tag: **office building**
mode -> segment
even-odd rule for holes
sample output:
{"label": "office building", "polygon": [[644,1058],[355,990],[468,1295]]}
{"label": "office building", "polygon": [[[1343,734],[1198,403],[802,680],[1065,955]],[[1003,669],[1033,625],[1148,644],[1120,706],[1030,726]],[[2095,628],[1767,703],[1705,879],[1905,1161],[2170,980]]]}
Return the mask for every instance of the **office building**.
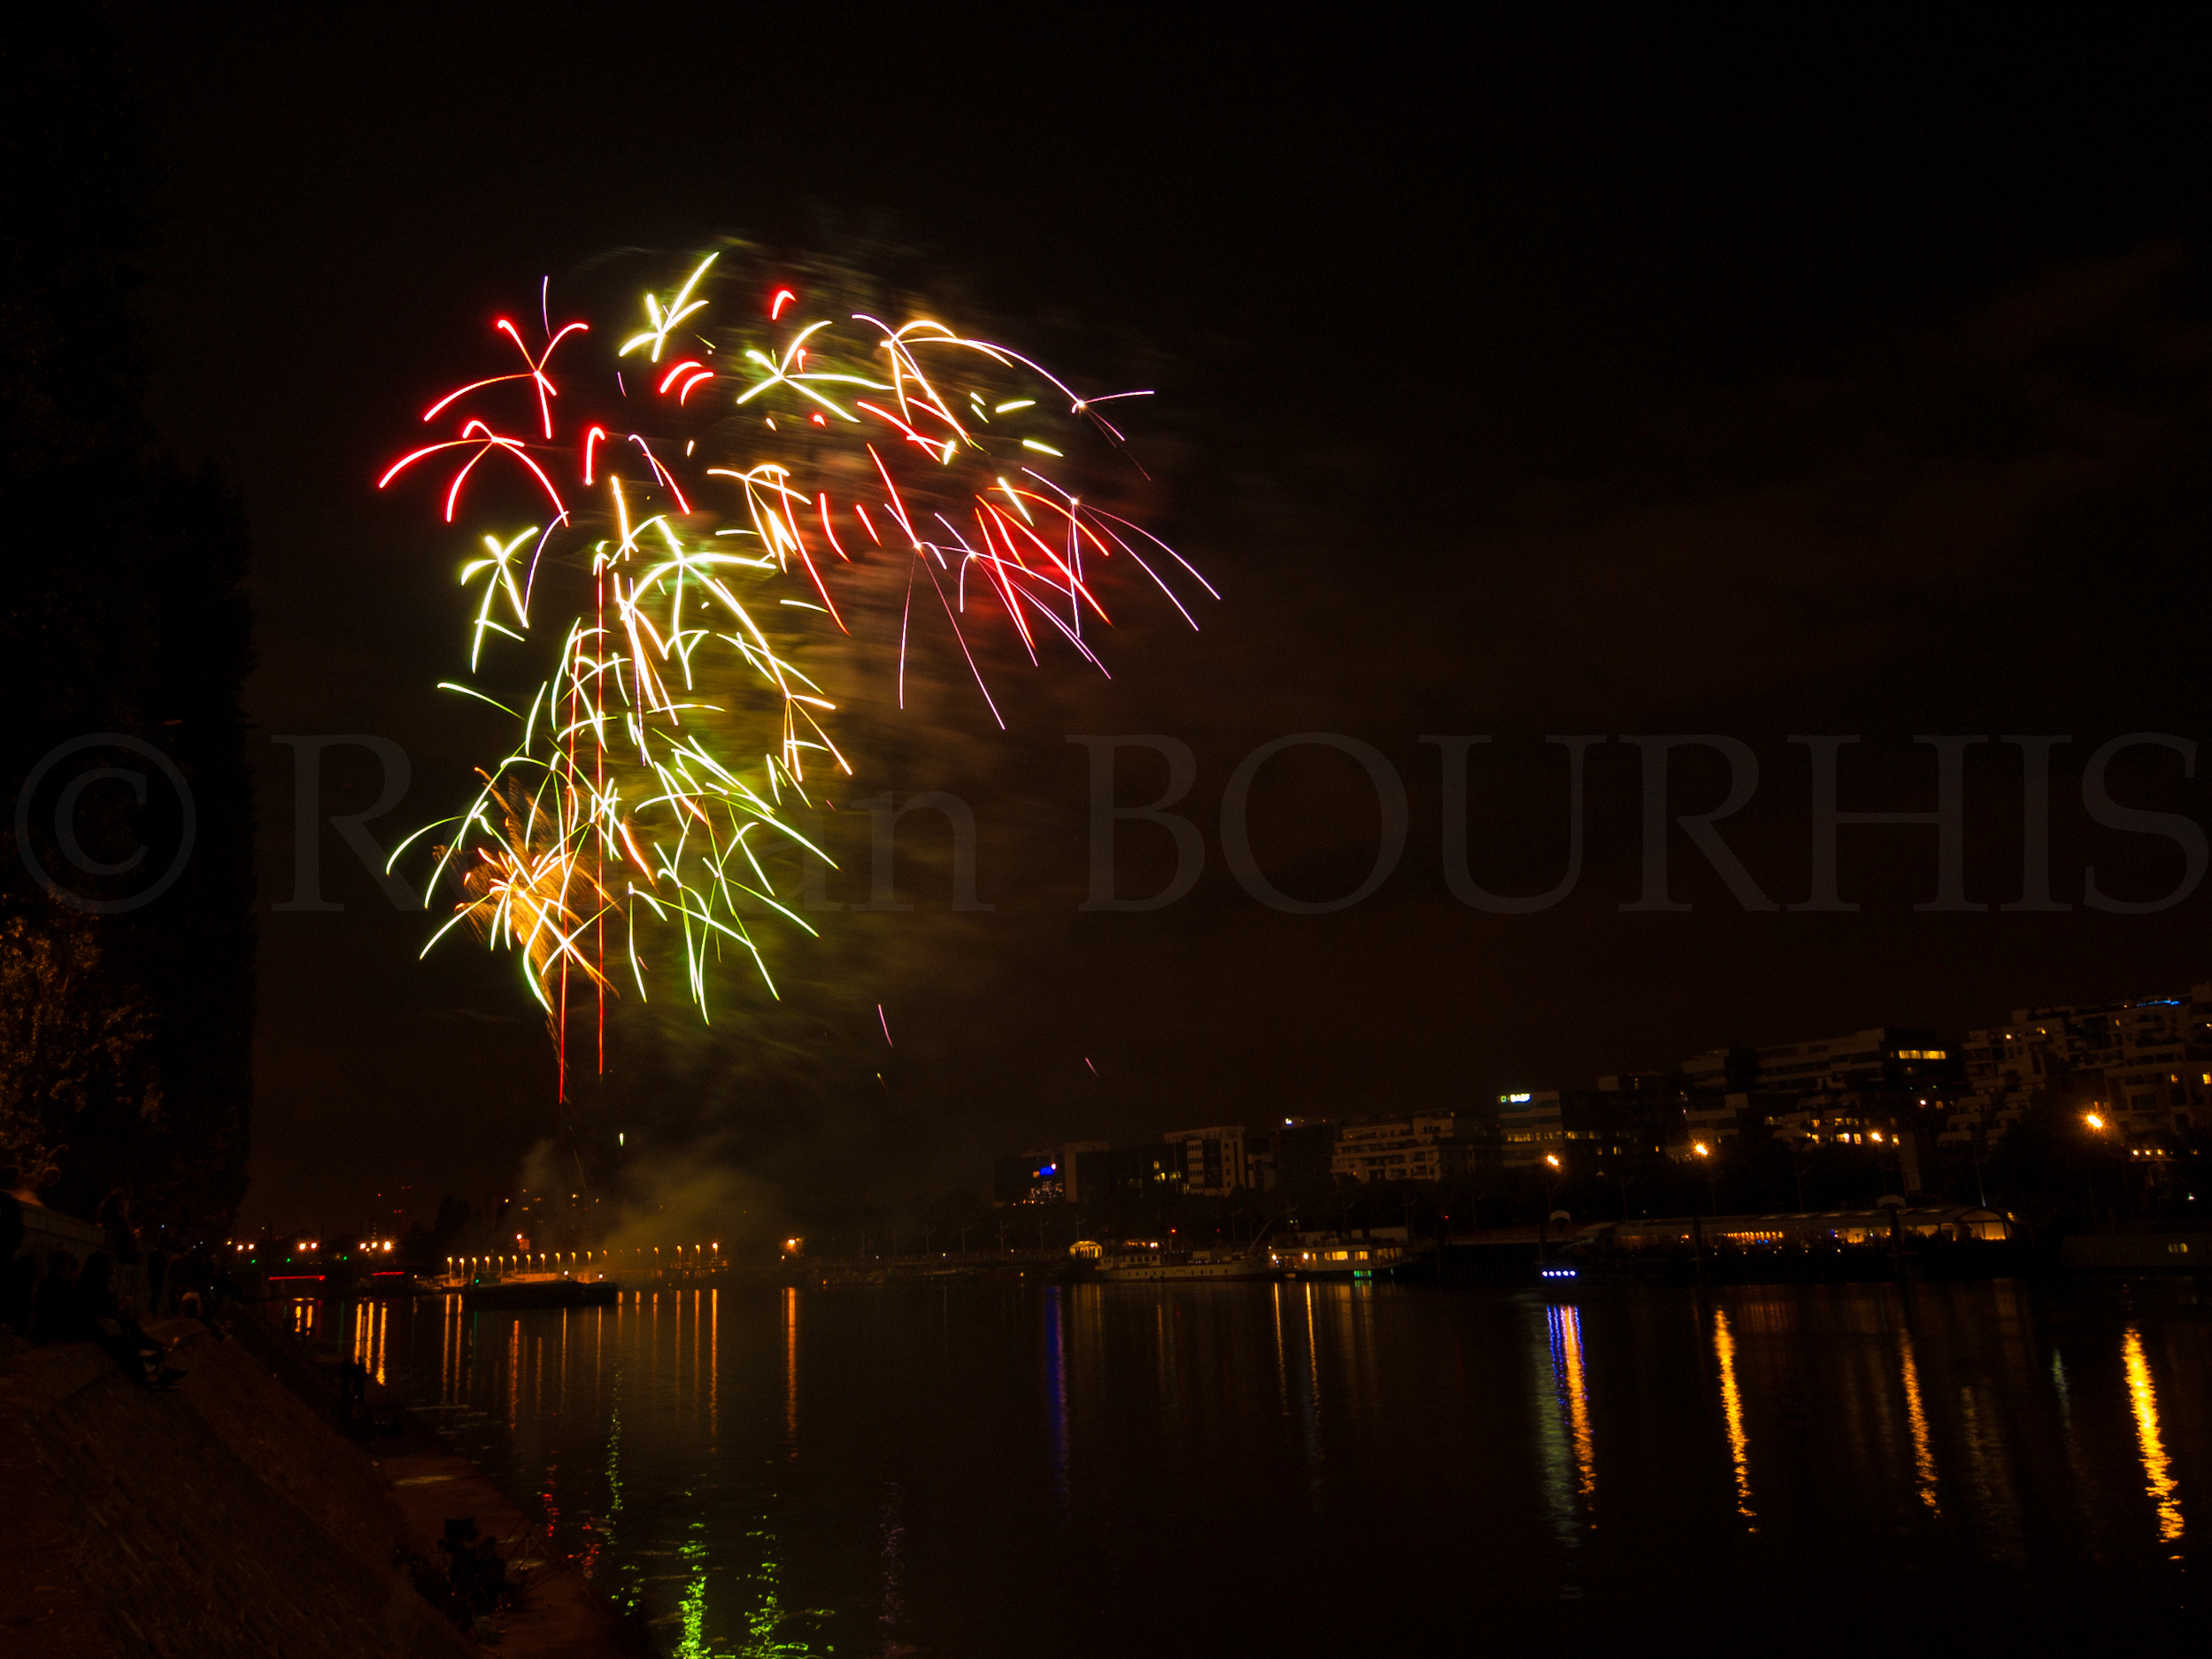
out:
{"label": "office building", "polygon": [[1168,1132],[1163,1139],[1180,1154],[1183,1190],[1193,1195],[1226,1196],[1237,1188],[1252,1184],[1247,1169],[1246,1132],[1241,1126],[1229,1125]]}
{"label": "office building", "polygon": [[1074,1159],[1076,1186],[1087,1206],[1106,1206],[1142,1201],[1183,1191],[1183,1155],[1181,1146],[1154,1142],[1129,1146],[1098,1148],[1079,1152]]}
{"label": "office building", "polygon": [[1680,1074],[1691,1093],[1711,1096],[1734,1092],[1806,1094],[1818,1090],[1881,1089],[1903,1093],[1954,1092],[1962,1072],[1957,1050],[1925,1028],[1872,1028],[1838,1038],[1760,1047],[1715,1050],[1684,1061]]}
{"label": "office building", "polygon": [[1504,1168],[1532,1168],[1555,1159],[1561,1167],[1593,1165],[1599,1160],[1657,1153],[1662,1143],[1662,1115],[1671,1096],[1657,1091],[1601,1089],[1590,1091],[1558,1090],[1515,1091],[1499,1097],[1499,1122]]}
{"label": "office building", "polygon": [[1330,1173],[1363,1182],[1388,1180],[1441,1180],[1470,1174],[1496,1145],[1495,1131],[1486,1122],[1450,1113],[1347,1123],[1338,1130],[1330,1163]]}
{"label": "office building", "polygon": [[992,1200],[994,1208],[1020,1207],[1057,1204],[1066,1200],[1066,1185],[1058,1153],[1049,1148],[993,1160]]}
{"label": "office building", "polygon": [[2100,1116],[2116,1133],[2135,1142],[2184,1133],[2204,1121],[2212,1093],[2212,983],[2194,986],[2187,998],[2146,998],[2100,1005],[2070,1005],[2017,1009],[2006,1025],[1969,1032],[1965,1050],[1966,1097],[1954,1103],[1939,1144],[1997,1143],[2029,1111],[2042,1106]]}
{"label": "office building", "polygon": [[1065,1200],[1071,1204],[1083,1203],[1087,1196],[1082,1189],[1081,1177],[1086,1156],[1107,1151],[1110,1144],[1104,1141],[1083,1141],[1065,1144],[1060,1150],[1060,1171],[1063,1183]]}

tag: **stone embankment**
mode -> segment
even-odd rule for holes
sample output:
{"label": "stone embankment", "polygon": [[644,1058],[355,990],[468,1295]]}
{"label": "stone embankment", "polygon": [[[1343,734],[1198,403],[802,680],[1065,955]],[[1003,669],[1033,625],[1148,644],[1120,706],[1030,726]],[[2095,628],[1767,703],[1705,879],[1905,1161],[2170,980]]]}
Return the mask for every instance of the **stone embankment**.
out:
{"label": "stone embankment", "polygon": [[312,1369],[242,1315],[228,1341],[187,1320],[156,1326],[187,1376],[172,1390],[137,1388],[91,1345],[42,1346],[0,1357],[0,1654],[62,1659],[193,1659],[281,1654],[285,1659],[453,1659],[485,1649],[433,1608],[393,1563],[402,1548],[432,1562],[444,1518],[469,1515],[523,1567],[524,1602],[486,1633],[504,1654],[586,1659],[635,1651],[578,1576],[537,1556],[531,1524],[469,1465],[418,1427],[365,1448],[341,1433],[316,1398]]}

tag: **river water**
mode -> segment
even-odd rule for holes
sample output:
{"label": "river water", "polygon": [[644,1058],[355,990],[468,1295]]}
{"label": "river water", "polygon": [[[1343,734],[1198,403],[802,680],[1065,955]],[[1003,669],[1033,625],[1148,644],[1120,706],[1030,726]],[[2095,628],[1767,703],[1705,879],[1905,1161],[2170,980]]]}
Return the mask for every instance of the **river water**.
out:
{"label": "river water", "polygon": [[1585,1639],[1648,1647],[1810,1648],[2114,1637],[2189,1628],[2212,1551],[2212,1307],[2190,1283],[1982,1284],[1723,1289],[1600,1288],[1561,1302],[1507,1290],[1287,1284],[682,1291],[566,1314],[466,1314],[451,1296],[364,1308],[359,1352],[528,1506],[619,1603],[641,1609],[662,1652],[682,1655],[998,1655],[1487,1653]]}

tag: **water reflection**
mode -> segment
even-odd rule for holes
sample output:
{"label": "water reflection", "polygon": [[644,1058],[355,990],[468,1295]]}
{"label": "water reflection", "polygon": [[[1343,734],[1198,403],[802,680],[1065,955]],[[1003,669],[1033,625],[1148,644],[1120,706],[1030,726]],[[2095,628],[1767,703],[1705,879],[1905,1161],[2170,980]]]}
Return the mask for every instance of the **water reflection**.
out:
{"label": "water reflection", "polygon": [[1723,1411],[1730,1452],[1737,1498],[1737,1512],[1750,1524],[1748,1531],[1756,1532],[1756,1512],[1752,1507],[1752,1490],[1749,1478],[1748,1450],[1742,1398],[1736,1373],[1737,1346],[1725,1312],[1718,1308],[1714,1310],[1714,1347],[1718,1364]]}
{"label": "water reflection", "polygon": [[2139,1327],[2131,1323],[2123,1336],[2123,1354],[2140,1458],[2159,1523],[2161,1542],[2177,1543],[2184,1535],[2184,1522],[2175,1479],[2161,1434],[2156,1394]]}
{"label": "water reflection", "polygon": [[438,1401],[442,1406],[458,1404],[464,1360],[463,1322],[464,1311],[462,1300],[458,1294],[442,1298],[441,1367]]}
{"label": "water reflection", "polygon": [[798,1329],[800,1297],[797,1287],[786,1287],[782,1292],[785,1426],[790,1456],[795,1460],[798,1455]]}
{"label": "water reflection", "polygon": [[705,1540],[696,1536],[684,1541],[679,1552],[688,1569],[678,1609],[682,1633],[676,1652],[685,1659],[705,1659],[708,1653],[706,1623],[706,1593],[709,1570],[709,1553]]}
{"label": "water reflection", "polygon": [[1542,1471],[1542,1486],[1553,1536],[1570,1548],[1578,1546],[1582,1537],[1582,1512],[1576,1500],[1588,1490],[1580,1478],[1586,1471],[1576,1443],[1576,1426],[1562,1331],[1562,1308],[1550,1307],[1532,1309],[1540,1339],[1533,1347],[1537,1437]]}
{"label": "water reflection", "polygon": [[[2053,1315],[2039,1292],[1987,1286],[1603,1291],[1555,1307],[1530,1294],[1276,1284],[1271,1285],[971,1287],[816,1292],[778,1287],[631,1293],[609,1308],[518,1316],[467,1313],[455,1298],[358,1308],[346,1344],[536,1505],[549,1545],[641,1613],[663,1654],[877,1654],[887,1642],[951,1654],[1450,1650],[1450,1609],[1574,1596],[1585,1624],[1613,1595],[1625,1637],[1670,1585],[1713,1570],[1782,1604],[1835,1598],[1830,1570],[1845,1559],[1892,1595],[1938,1597],[1963,1573],[2008,1572],[2059,1595],[2100,1564],[2162,1571],[2186,1549],[2182,1491],[2212,1439],[2212,1348],[2193,1320],[2088,1295]],[[1439,1599],[1431,1569],[1450,1561],[1465,1591]],[[1606,1449],[1604,1527],[1595,1526],[1599,1447]],[[1073,1501],[1075,1449],[1084,1451],[1083,1503]]]}
{"label": "water reflection", "polygon": [[1936,1466],[1929,1422],[1921,1390],[1918,1370],[1910,1331],[1900,1326],[1898,1332],[1900,1371],[1914,1452],[1914,1462],[1918,1497],[1932,1515],[1939,1515]]}
{"label": "water reflection", "polygon": [[1578,1307],[1568,1305],[1553,1307],[1548,1313],[1553,1359],[1555,1390],[1563,1412],[1577,1476],[1577,1493],[1587,1502],[1595,1493],[1594,1455]]}
{"label": "water reflection", "polygon": [[[1300,1441],[1308,1500],[1315,1514],[1321,1509],[1324,1476],[1322,1440],[1321,1384],[1314,1304],[1322,1289],[1309,1281],[1298,1287],[1303,1323],[1305,1361],[1302,1385],[1299,1392]],[[1277,1296],[1287,1292],[1278,1290]]]}
{"label": "water reflection", "polygon": [[1069,1494],[1067,1396],[1066,1339],[1067,1309],[1063,1288],[1055,1285],[1044,1292],[1044,1340],[1045,1401],[1049,1434],[1049,1460],[1051,1482],[1063,1525],[1067,1518]]}
{"label": "water reflection", "polygon": [[906,1609],[902,1586],[905,1530],[900,1519],[898,1487],[895,1482],[888,1484],[879,1522],[881,1571],[881,1609],[876,1620],[888,1644],[906,1625]]}
{"label": "water reflection", "polygon": [[2012,1466],[1997,1424],[1993,1402],[1985,1391],[1969,1385],[1960,1386],[1959,1425],[1977,1512],[1983,1527],[1994,1535],[1990,1553],[2001,1559],[2016,1560],[2020,1552],[2019,1522],[2020,1505],[2011,1476]]}
{"label": "water reflection", "polygon": [[1281,1415],[1287,1419],[1291,1412],[1283,1315],[1283,1286],[1278,1285],[1270,1292],[1269,1302],[1273,1327],[1274,1348],[1276,1372],[1278,1408]]}

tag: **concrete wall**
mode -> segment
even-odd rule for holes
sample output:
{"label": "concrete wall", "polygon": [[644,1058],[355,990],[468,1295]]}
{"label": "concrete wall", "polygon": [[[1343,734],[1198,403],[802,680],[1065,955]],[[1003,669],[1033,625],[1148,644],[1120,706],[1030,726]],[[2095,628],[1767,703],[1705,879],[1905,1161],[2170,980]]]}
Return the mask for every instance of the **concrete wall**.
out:
{"label": "concrete wall", "polygon": [[0,1360],[0,1652],[55,1659],[171,1659],[281,1654],[289,1659],[452,1659],[473,1651],[389,1564],[405,1529],[395,1502],[366,1459],[242,1350],[180,1320],[158,1328],[166,1338],[185,1338],[173,1358],[189,1374],[179,1389],[153,1392],[129,1384],[102,1352],[85,1345],[42,1346]]}

